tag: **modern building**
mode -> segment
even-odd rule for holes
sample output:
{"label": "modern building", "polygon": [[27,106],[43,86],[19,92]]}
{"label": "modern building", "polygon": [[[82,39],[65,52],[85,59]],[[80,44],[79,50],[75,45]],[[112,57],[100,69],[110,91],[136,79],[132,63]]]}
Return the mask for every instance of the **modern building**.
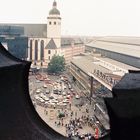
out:
{"label": "modern building", "polygon": [[21,59],[26,59],[27,57],[28,41],[28,37],[23,36],[24,34],[24,28],[21,26],[10,26],[2,25],[4,26],[0,26],[0,41],[7,50],[12,54],[17,57]]}
{"label": "modern building", "polygon": [[140,69],[137,68],[123,63],[106,57],[102,57],[101,54],[95,54],[95,52],[93,53],[84,53],[80,55],[73,57],[72,61],[71,62],[69,71],[72,79],[73,81],[78,87],[81,91],[81,93],[85,95],[89,99],[91,103],[94,107],[95,108],[94,112],[96,117],[106,130],[109,130],[109,121],[106,108],[102,98],[99,97],[108,97],[108,98],[112,97],[112,89],[121,79],[126,73],[129,73],[129,70],[136,71],[140,71]]}
{"label": "modern building", "polygon": [[107,57],[121,62],[135,67],[140,68],[140,38],[138,37],[100,37],[100,38],[98,37],[91,42],[87,44],[86,45],[86,51],[89,52],[94,52],[99,53],[103,56],[105,56]]}
{"label": "modern building", "polygon": [[[83,54],[73,57],[72,61],[71,59],[70,71],[72,78],[79,86],[82,90],[86,92],[87,96],[92,96],[91,90],[92,90],[91,88],[96,88],[102,85],[111,91],[113,86],[127,73],[129,73],[129,70],[138,71],[140,70],[140,69],[112,59],[111,58],[103,57],[101,55],[93,53],[83,53]],[[92,87],[91,78],[92,76],[93,78],[93,87]]]}

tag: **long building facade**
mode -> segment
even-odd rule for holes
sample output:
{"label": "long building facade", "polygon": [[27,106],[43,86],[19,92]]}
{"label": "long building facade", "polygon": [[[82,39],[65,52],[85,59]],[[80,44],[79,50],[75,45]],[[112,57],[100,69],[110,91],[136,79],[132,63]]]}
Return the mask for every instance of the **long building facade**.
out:
{"label": "long building facade", "polygon": [[102,38],[95,39],[91,42],[87,44],[86,45],[86,51],[89,52],[94,52],[99,53],[103,56],[108,57],[110,58],[121,62],[135,67],[140,68],[140,38],[138,37],[100,37]]}

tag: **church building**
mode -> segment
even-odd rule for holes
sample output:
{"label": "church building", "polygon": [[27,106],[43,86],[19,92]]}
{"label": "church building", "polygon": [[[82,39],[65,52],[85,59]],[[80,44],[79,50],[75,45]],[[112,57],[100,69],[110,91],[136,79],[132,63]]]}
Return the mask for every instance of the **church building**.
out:
{"label": "church building", "polygon": [[[47,19],[47,24],[0,24],[0,36],[4,36],[3,35],[7,38],[7,36],[11,36],[11,29],[14,29],[16,33],[15,26],[16,28],[17,29],[24,30],[24,34],[23,32],[19,35],[18,36],[19,38],[23,37],[23,36],[28,38],[28,41],[26,49],[26,58],[28,61],[32,61],[32,65],[47,68],[47,66],[53,56],[56,55],[64,56],[67,65],[68,64],[69,64],[72,57],[79,54],[84,52],[85,51],[85,47],[83,42],[81,38],[77,37],[62,37],[61,34],[61,19],[60,12],[57,7],[57,2],[54,0],[51,10],[49,12]],[[10,50],[10,46],[6,45],[7,49]],[[7,30],[9,35],[5,34],[5,30],[7,34]],[[17,44],[13,46],[15,46],[19,49]],[[15,53],[12,54],[16,54],[16,49],[15,51],[14,49]],[[21,54],[17,54],[18,57]],[[13,37],[11,38],[15,37],[15,33]],[[18,51],[21,52],[23,51]]]}

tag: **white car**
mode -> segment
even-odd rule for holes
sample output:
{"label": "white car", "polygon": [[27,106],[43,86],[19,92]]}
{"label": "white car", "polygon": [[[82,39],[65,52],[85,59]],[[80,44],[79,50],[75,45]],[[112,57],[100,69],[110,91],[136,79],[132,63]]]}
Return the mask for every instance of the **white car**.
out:
{"label": "white car", "polygon": [[62,95],[66,95],[66,92],[63,92]]}
{"label": "white car", "polygon": [[63,102],[64,103],[69,103],[69,100],[68,99],[64,99]]}
{"label": "white car", "polygon": [[78,99],[81,97],[78,95],[76,95],[75,98]]}
{"label": "white car", "polygon": [[45,84],[42,86],[45,88],[47,88],[47,85]]}
{"label": "white car", "polygon": [[41,89],[37,89],[36,92],[36,93],[40,93],[41,91]]}
{"label": "white car", "polygon": [[49,101],[50,99],[47,97],[44,98],[45,101]]}
{"label": "white car", "polygon": [[45,102],[44,99],[40,98],[42,99],[39,99],[40,102]]}
{"label": "white car", "polygon": [[40,97],[38,95],[35,95],[34,97],[37,101]]}
{"label": "white car", "polygon": [[50,93],[50,90],[46,90],[45,93],[48,94]]}
{"label": "white car", "polygon": [[67,89],[67,87],[65,86],[63,86],[63,89]]}
{"label": "white car", "polygon": [[42,93],[40,93],[40,97],[44,99],[46,96]]}
{"label": "white car", "polygon": [[36,83],[40,83],[40,80],[36,80]]}

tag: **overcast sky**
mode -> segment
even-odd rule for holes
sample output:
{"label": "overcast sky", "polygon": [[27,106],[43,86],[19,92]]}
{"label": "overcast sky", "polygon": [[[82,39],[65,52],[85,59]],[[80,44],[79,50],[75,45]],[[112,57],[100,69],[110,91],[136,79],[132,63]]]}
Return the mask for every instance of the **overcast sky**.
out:
{"label": "overcast sky", "polygon": [[[90,35],[94,36],[98,35],[102,36],[103,35],[117,35],[136,36],[140,36],[140,0],[55,0],[57,1],[58,9],[60,10],[62,19],[62,34],[65,35]],[[3,23],[47,23],[47,19],[48,13],[52,6],[53,0],[1,0],[0,17],[0,22]]]}

